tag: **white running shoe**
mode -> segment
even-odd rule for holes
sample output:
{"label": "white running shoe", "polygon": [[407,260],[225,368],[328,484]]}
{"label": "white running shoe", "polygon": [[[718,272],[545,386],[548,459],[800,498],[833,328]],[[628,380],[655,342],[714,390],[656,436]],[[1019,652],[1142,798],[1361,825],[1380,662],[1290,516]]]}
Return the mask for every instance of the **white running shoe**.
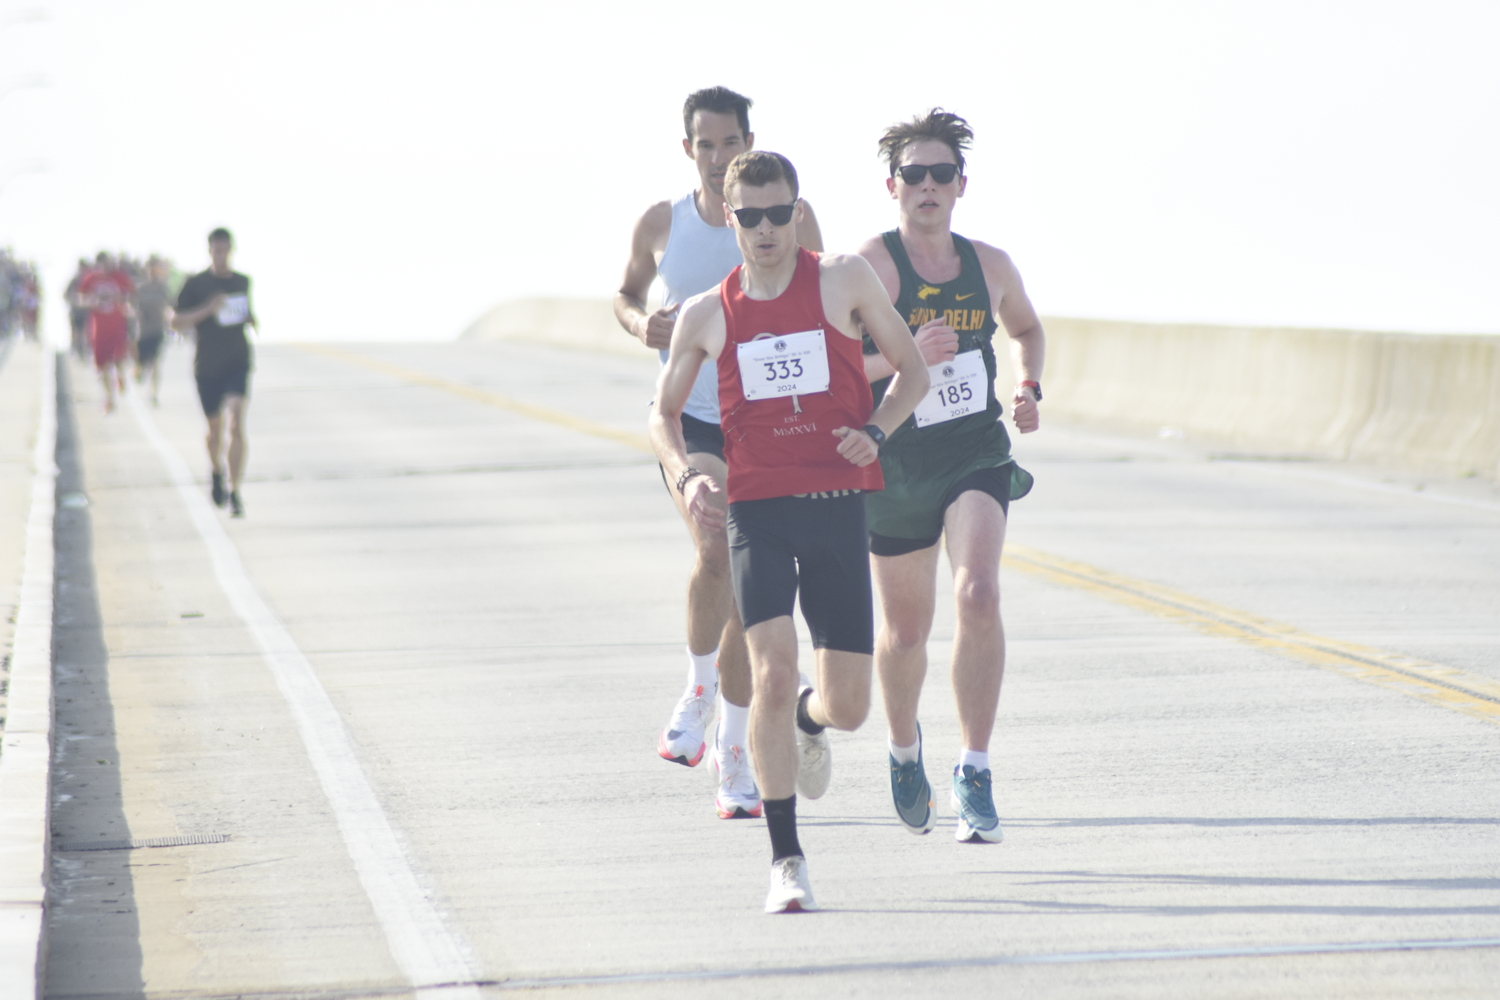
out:
{"label": "white running shoe", "polygon": [[805,912],[811,912],[819,909],[810,889],[805,858],[799,855],[794,855],[773,862],[770,878],[770,885],[764,911],[770,914]]}
{"label": "white running shoe", "polygon": [[659,737],[658,752],[663,759],[690,767],[698,766],[706,749],[705,734],[715,715],[718,686],[716,682],[711,688],[700,685],[689,687],[677,704],[671,720]]}
{"label": "white running shoe", "polygon": [[[799,760],[796,782],[798,793],[809,799],[816,799],[825,794],[830,783],[832,765],[830,744],[827,729],[816,735],[808,734],[794,721],[798,746]],[[805,682],[798,693],[799,703],[803,692],[810,688]]]}
{"label": "white running shoe", "polygon": [[737,746],[722,748],[717,745],[709,755],[709,764],[711,775],[718,788],[715,800],[718,816],[723,819],[758,818],[762,815],[762,800],[754,779],[752,768],[747,751]]}

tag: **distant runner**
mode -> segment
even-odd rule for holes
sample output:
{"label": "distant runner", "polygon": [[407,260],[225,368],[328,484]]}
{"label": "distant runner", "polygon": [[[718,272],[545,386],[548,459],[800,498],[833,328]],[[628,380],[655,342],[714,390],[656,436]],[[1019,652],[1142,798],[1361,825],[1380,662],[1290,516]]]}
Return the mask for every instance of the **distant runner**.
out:
{"label": "distant runner", "polygon": [[[865,720],[869,705],[873,620],[863,493],[881,488],[879,445],[927,392],[926,365],[873,271],[861,257],[817,254],[797,246],[797,229],[805,217],[794,167],[780,154],[751,151],[736,157],[725,174],[724,193],[744,262],[715,289],[687,300],[678,319],[650,420],[652,440],[667,477],[697,525],[716,532],[727,523],[719,493],[728,492],[727,525],[735,602],[744,627],[754,678],[749,737],[772,845],[773,863],[765,910],[774,913],[816,909],[796,824],[796,790],[817,798],[827,788],[830,764],[825,727],[853,730]],[[691,464],[680,419],[702,366],[714,361],[725,441],[727,485]],[[878,409],[873,407],[859,342],[862,325],[897,373]],[[793,609],[798,593],[817,656],[817,684],[799,686]]]}
{"label": "distant runner", "polygon": [[165,262],[154,256],[146,264],[146,279],[136,291],[135,302],[139,326],[139,334],[136,346],[136,380],[139,385],[149,376],[152,406],[159,405],[160,366],[159,358],[171,309],[169,292],[166,281],[167,269]]}
{"label": "distant runner", "polygon": [[[733,228],[725,223],[723,188],[725,172],[734,157],[754,146],[747,113],[753,101],[725,88],[713,87],[691,93],[683,106],[684,152],[694,161],[699,177],[699,188],[676,199],[651,205],[635,225],[630,258],[613,308],[621,325],[645,346],[657,349],[664,364],[678,307],[689,297],[716,287],[742,259]],[[694,540],[696,556],[687,591],[688,683],[657,743],[663,759],[693,767],[700,763],[721,682],[724,706],[710,767],[717,777],[716,808],[721,818],[759,817],[761,806],[748,755],[747,732],[751,691],[750,666],[738,617],[734,614],[727,543],[722,527],[704,528],[689,515],[680,493],[668,489]],[[681,427],[691,463],[722,484],[726,476],[715,367],[704,364],[682,412]],[[799,227],[799,244],[814,251],[823,249],[812,207],[805,205],[805,223]],[[653,312],[646,311],[647,291],[658,276],[664,284],[664,304]]]}
{"label": "distant runner", "polygon": [[[1021,434],[1038,429],[1045,336],[1016,269],[1004,251],[951,233],[951,213],[966,187],[963,152],[973,139],[965,119],[935,108],[928,114],[888,128],[879,147],[892,172],[886,186],[899,207],[900,227],[868,241],[858,252],[872,265],[931,368],[931,388],[913,416],[892,432],[880,455],[887,488],[869,499],[870,552],[884,620],[875,655],[889,724],[892,793],[898,817],[912,833],[928,833],[936,823],[933,796],[925,774],[917,707],[926,671],[926,645],[933,620],[939,540],[945,537],[958,608],[951,674],[964,745],[953,774],[950,804],[957,814],[957,840],[999,843],[1003,834],[993,802],[989,749],[1004,668],[1005,648],[999,601],[999,569],[1009,502],[1029,492],[1033,478],[1014,463],[995,388],[997,365],[992,339],[1000,321],[1009,337],[1012,358],[1021,380],[1012,393],[1013,420]],[[877,401],[887,389],[891,367],[868,340],[866,366]]]}
{"label": "distant runner", "polygon": [[99,252],[94,268],[83,275],[78,286],[79,302],[90,311],[89,338],[95,362],[105,389],[104,409],[107,414],[115,409],[117,390],[123,393],[125,386],[124,365],[129,349],[127,316],[129,301],[135,290],[132,280],[105,252]]}
{"label": "distant runner", "polygon": [[[208,235],[211,268],[188,279],[179,293],[172,325],[178,331],[196,330],[195,376],[202,408],[208,420],[207,448],[212,468],[211,496],[216,506],[229,504],[233,517],[244,517],[240,486],[247,453],[245,426],[252,353],[245,331],[246,324],[258,327],[250,300],[250,278],[229,268],[229,259],[234,246],[230,232],[220,227]],[[226,411],[228,415],[227,491],[224,436]]]}

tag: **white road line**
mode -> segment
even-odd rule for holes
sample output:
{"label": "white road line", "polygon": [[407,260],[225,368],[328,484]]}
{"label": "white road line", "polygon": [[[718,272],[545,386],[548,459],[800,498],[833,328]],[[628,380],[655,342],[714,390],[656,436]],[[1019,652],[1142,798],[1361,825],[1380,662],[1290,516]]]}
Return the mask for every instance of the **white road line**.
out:
{"label": "white road line", "polygon": [[391,954],[420,996],[481,999],[474,977],[466,947],[446,925],[416,877],[366,775],[338,711],[312,667],[281,620],[254,587],[236,548],[184,461],[158,429],[136,392],[125,397],[140,428],[163,462],[209,552],[215,574],[230,603],[253,636],[292,713],[361,882],[384,931]]}
{"label": "white road line", "polygon": [[38,363],[40,380],[39,411],[33,455],[33,473],[12,650],[3,749],[0,753],[0,815],[5,823],[0,833],[0,964],[0,998],[36,998],[45,933],[46,876],[49,849],[51,756],[53,729],[52,631],[53,627],[56,412],[56,371],[59,355],[43,346]]}

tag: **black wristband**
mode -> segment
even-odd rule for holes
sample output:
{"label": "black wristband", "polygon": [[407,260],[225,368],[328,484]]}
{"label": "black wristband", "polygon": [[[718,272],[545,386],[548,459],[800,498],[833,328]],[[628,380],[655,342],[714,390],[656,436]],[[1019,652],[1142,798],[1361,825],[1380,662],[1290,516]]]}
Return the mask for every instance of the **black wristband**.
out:
{"label": "black wristband", "polygon": [[685,485],[693,477],[705,474],[695,468],[688,466],[678,478],[676,482],[676,487],[680,495],[685,495]]}
{"label": "black wristband", "polygon": [[887,435],[876,425],[870,423],[865,425],[862,429],[872,440],[878,449],[882,447],[886,441]]}

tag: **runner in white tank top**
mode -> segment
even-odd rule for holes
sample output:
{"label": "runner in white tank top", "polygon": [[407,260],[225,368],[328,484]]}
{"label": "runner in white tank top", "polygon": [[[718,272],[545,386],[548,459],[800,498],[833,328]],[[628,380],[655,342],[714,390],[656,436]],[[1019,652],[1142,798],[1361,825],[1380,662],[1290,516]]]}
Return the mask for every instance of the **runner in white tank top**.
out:
{"label": "runner in white tank top", "polygon": [[[731,159],[754,145],[748,122],[749,99],[719,86],[691,93],[684,106],[684,152],[696,165],[700,184],[692,194],[651,205],[635,224],[631,252],[613,309],[623,328],[648,348],[656,349],[665,364],[678,306],[689,297],[717,286],[742,259],[733,230],[727,226],[722,181]],[[687,588],[688,671],[688,685],[658,741],[658,754],[667,760],[695,767],[707,752],[706,735],[722,680],[723,714],[709,766],[718,774],[716,805],[721,818],[758,817],[762,809],[748,755],[748,713],[752,686],[749,659],[738,617],[734,613],[725,529],[705,529],[688,515],[679,490],[667,487],[693,538],[697,555]],[[704,364],[681,419],[690,463],[722,485],[726,477],[715,365]],[[798,230],[801,246],[821,251],[821,236],[810,206]],[[660,276],[666,289],[662,307],[648,312],[645,303],[651,284]]]}

